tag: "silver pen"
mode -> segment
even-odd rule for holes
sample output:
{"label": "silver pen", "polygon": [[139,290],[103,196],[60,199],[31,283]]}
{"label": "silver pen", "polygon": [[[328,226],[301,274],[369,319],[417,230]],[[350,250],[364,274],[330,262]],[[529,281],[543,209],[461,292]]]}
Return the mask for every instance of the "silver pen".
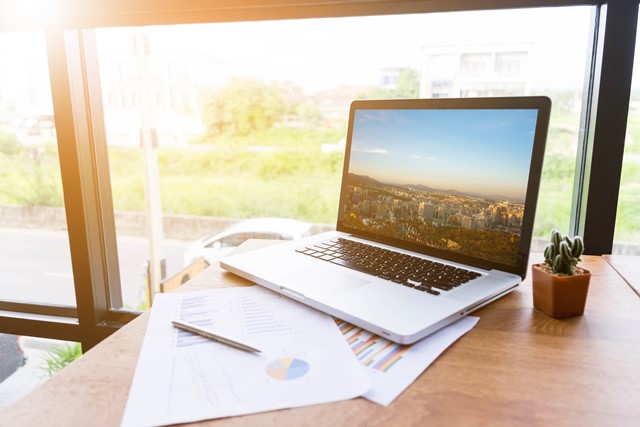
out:
{"label": "silver pen", "polygon": [[217,341],[236,348],[246,351],[256,353],[261,353],[261,350],[240,341],[236,339],[227,337],[201,328],[192,324],[179,320],[172,320],[172,323],[176,328],[190,332],[215,341]]}

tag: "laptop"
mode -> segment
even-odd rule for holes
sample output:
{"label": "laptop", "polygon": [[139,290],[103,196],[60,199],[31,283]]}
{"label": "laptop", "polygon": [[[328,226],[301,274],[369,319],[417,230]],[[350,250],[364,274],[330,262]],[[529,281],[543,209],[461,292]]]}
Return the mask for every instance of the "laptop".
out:
{"label": "laptop", "polygon": [[526,275],[551,105],[547,97],[502,97],[494,98],[384,100],[353,101],[350,108],[336,230],[221,258],[222,268],[279,293],[401,344],[413,343],[514,290]]}

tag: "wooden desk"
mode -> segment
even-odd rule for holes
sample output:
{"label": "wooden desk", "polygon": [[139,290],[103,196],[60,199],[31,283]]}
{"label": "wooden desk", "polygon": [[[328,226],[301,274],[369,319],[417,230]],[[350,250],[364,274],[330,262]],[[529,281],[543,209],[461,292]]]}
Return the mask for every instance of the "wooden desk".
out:
{"label": "wooden desk", "polygon": [[633,289],[640,297],[640,256],[628,255],[604,255],[605,260],[618,272]]}
{"label": "wooden desk", "polygon": [[[204,422],[198,425],[233,426],[448,426],[485,425],[640,426],[640,299],[602,257],[585,257],[583,264],[593,275],[584,316],[561,321],[550,318],[533,308],[530,282],[526,281],[520,289],[476,312],[481,319],[477,326],[453,345],[421,375],[415,383],[387,408],[360,398],[348,401]],[[0,414],[0,426],[118,426],[121,420],[148,318],[145,314],[114,334],[32,393]],[[245,281],[211,266],[185,285],[185,290],[247,285]]]}

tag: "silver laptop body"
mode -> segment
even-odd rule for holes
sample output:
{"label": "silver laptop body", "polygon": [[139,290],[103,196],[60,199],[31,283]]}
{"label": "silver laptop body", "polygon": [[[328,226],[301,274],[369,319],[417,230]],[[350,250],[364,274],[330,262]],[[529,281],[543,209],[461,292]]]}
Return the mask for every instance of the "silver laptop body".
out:
{"label": "silver laptop body", "polygon": [[[223,258],[220,263],[221,267],[244,278],[396,342],[404,344],[413,343],[513,290],[526,275],[529,253],[551,105],[547,97],[488,98],[356,101],[351,104],[336,231],[317,235]],[[356,245],[353,241],[395,252],[394,259],[413,260],[400,276],[378,272],[388,264],[377,257],[373,262],[374,270],[349,268],[351,253],[340,253]],[[462,272],[463,282],[452,286],[440,283],[438,274],[441,270]],[[438,271],[427,277],[404,274],[415,265],[435,264]]]}

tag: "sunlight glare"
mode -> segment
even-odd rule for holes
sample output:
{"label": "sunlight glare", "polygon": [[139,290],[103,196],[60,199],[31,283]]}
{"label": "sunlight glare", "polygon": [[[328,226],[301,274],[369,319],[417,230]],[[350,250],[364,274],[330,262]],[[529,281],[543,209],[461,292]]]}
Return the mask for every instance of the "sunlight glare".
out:
{"label": "sunlight glare", "polygon": [[2,9],[3,18],[9,17],[9,20],[19,25],[26,25],[49,26],[59,21],[60,15],[60,10],[58,2],[47,0],[22,0],[16,1],[3,2]]}

